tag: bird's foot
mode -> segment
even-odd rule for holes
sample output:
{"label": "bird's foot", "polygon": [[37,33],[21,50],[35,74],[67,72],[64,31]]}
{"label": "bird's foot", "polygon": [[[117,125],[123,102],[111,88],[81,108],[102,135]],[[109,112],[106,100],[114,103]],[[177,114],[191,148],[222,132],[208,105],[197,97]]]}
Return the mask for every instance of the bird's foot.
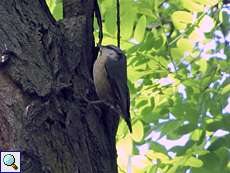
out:
{"label": "bird's foot", "polygon": [[87,103],[87,109],[92,108],[92,107],[96,110],[97,114],[101,115],[100,114],[102,113],[100,108],[99,107],[100,104],[102,104],[102,101],[100,100],[89,100],[87,97],[83,96],[81,97],[84,101],[85,102]]}
{"label": "bird's foot", "polygon": [[100,113],[101,113],[101,109],[100,111],[99,107],[105,106],[114,111],[115,112],[119,113],[119,111],[110,103],[104,100],[89,100],[88,98],[84,97],[83,96],[84,101],[86,101],[88,105],[86,106],[88,107],[93,106],[96,110],[97,111]]}

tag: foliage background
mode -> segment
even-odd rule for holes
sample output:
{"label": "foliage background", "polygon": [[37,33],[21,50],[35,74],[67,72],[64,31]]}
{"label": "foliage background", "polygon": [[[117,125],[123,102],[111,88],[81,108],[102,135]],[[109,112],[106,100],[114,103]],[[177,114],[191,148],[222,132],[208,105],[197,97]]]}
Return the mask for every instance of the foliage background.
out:
{"label": "foliage background", "polygon": [[[230,173],[230,53],[230,5],[224,5],[222,1],[214,0],[121,0],[121,46],[128,58],[128,66],[129,86],[131,94],[131,109],[133,129],[134,133],[130,135],[124,121],[120,122],[117,138],[119,172],[139,173]],[[103,18],[104,34],[103,44],[116,44],[116,0],[100,0],[99,4]],[[55,19],[62,19],[62,0],[46,0]],[[95,19],[95,37],[97,40],[98,30]]]}

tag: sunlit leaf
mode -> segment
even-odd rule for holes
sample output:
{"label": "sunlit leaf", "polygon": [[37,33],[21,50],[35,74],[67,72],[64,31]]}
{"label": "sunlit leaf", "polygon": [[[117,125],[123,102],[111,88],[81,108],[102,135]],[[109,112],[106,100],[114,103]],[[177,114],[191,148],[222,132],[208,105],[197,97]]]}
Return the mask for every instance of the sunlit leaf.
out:
{"label": "sunlit leaf", "polygon": [[182,54],[183,54],[187,53],[192,52],[193,48],[193,43],[188,39],[186,39],[182,38],[177,41],[177,46],[181,53]]}
{"label": "sunlit leaf", "polygon": [[53,6],[54,7],[56,3],[55,4],[55,0],[46,0],[46,2],[50,10],[53,10]]}
{"label": "sunlit leaf", "polygon": [[155,152],[151,150],[149,150],[146,154],[146,156],[150,159],[154,160],[158,160],[158,158],[161,162],[165,163],[169,162],[169,157],[163,153],[157,152]]}
{"label": "sunlit leaf", "polygon": [[191,13],[184,11],[177,11],[173,13],[172,16],[172,20],[174,25],[177,29],[182,30],[186,28],[188,24],[191,24],[193,20],[193,17]]}
{"label": "sunlit leaf", "polygon": [[53,12],[52,12],[56,20],[59,20],[63,18],[63,4],[61,3],[57,3],[53,10]]}
{"label": "sunlit leaf", "polygon": [[197,3],[192,0],[181,0],[183,7],[192,12],[203,12],[205,7],[205,6],[199,3]]}
{"label": "sunlit leaf", "polygon": [[199,140],[203,132],[201,129],[197,129],[193,131],[191,137],[192,140],[197,141]]}
{"label": "sunlit leaf", "polygon": [[177,62],[179,62],[180,58],[182,58],[184,56],[184,52],[182,51],[178,48],[172,48],[170,49],[171,55],[174,61],[175,60]]}
{"label": "sunlit leaf", "polygon": [[133,131],[132,135],[131,135],[133,140],[137,142],[140,142],[143,138],[144,134],[144,130],[143,123],[141,121],[137,121],[133,126]]}
{"label": "sunlit leaf", "polygon": [[209,7],[216,5],[218,2],[218,0],[193,0],[194,2],[202,4]]}
{"label": "sunlit leaf", "polygon": [[200,160],[194,157],[191,157],[185,162],[185,166],[197,167],[201,167],[203,164],[204,163]]}
{"label": "sunlit leaf", "polygon": [[46,0],[46,2],[52,14],[56,20],[59,20],[63,18],[63,5],[62,1],[58,0]]}
{"label": "sunlit leaf", "polygon": [[204,75],[208,67],[207,60],[203,59],[199,59],[201,60],[196,61],[196,65],[197,63],[200,67],[200,70]]}
{"label": "sunlit leaf", "polygon": [[135,29],[134,36],[135,40],[138,40],[136,41],[141,42],[143,40],[145,33],[147,21],[146,22],[146,17],[143,15],[138,21]]}
{"label": "sunlit leaf", "polygon": [[104,27],[106,32],[107,32],[113,36],[115,36],[116,30],[117,32],[116,17],[116,13],[114,9],[112,7],[111,9],[107,9],[106,14],[105,12],[105,17],[104,21],[105,19],[104,26],[106,27]]}
{"label": "sunlit leaf", "polygon": [[127,123],[126,125],[125,121],[121,121],[119,124],[119,127],[118,128],[116,137],[119,139],[123,138],[123,136],[124,138],[126,134],[130,132],[128,132]]}
{"label": "sunlit leaf", "polygon": [[227,85],[223,88],[222,93],[223,95],[228,93],[229,95],[230,91],[230,84]]}
{"label": "sunlit leaf", "polygon": [[129,39],[133,33],[134,23],[136,19],[136,10],[134,4],[133,6],[133,1],[129,0],[125,0],[127,1],[122,1],[121,8],[121,19],[120,23],[121,31],[121,38],[124,39]]}

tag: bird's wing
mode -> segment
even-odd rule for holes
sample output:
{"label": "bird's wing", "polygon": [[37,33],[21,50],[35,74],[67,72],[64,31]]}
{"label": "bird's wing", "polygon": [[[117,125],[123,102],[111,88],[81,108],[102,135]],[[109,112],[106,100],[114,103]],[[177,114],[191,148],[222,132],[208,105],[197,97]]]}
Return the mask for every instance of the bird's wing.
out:
{"label": "bird's wing", "polygon": [[108,59],[106,63],[105,62],[105,67],[108,77],[109,82],[114,93],[114,95],[117,100],[118,105],[119,105],[123,115],[128,125],[130,130],[131,130],[130,117],[130,111],[129,113],[130,105],[130,98],[129,91],[127,83],[127,70],[126,57],[123,57],[118,60]]}

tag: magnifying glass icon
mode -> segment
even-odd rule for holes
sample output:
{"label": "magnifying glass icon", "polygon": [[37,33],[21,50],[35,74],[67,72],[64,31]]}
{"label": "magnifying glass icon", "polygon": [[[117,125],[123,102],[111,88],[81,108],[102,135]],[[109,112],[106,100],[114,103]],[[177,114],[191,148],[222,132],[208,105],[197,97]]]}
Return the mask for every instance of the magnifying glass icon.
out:
{"label": "magnifying glass icon", "polygon": [[6,166],[10,166],[14,168],[16,171],[18,168],[18,167],[15,163],[15,157],[11,154],[6,154],[3,159],[3,161]]}

